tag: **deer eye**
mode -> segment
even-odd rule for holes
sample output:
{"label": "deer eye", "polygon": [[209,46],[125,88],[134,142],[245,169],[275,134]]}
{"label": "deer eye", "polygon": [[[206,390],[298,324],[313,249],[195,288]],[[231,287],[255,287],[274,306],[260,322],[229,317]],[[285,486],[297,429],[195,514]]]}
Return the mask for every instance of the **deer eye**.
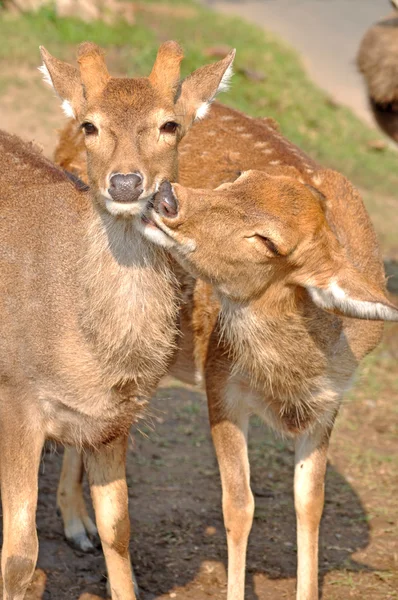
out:
{"label": "deer eye", "polygon": [[81,127],[84,131],[86,135],[90,135],[97,134],[98,132],[98,130],[96,126],[89,122],[84,122],[81,126]]}
{"label": "deer eye", "polygon": [[267,237],[264,237],[258,234],[256,234],[256,236],[266,247],[274,256],[281,256],[281,254],[278,249],[274,242]]}
{"label": "deer eye", "polygon": [[161,133],[172,134],[176,133],[177,130],[179,126],[178,123],[171,121],[170,121],[163,124],[160,129]]}

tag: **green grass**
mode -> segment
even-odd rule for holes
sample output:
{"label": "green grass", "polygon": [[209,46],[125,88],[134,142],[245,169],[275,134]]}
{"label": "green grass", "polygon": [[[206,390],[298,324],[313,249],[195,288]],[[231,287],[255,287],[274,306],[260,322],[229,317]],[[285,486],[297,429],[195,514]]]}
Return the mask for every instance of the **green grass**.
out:
{"label": "green grass", "polygon": [[[35,15],[26,15],[11,19],[3,13],[0,17],[0,63],[24,65],[34,68],[39,62],[37,46],[41,43],[60,58],[72,59],[76,44],[87,39],[97,42],[108,50],[110,67],[114,70],[129,75],[148,74],[159,43],[166,39],[177,39],[184,47],[186,58],[183,69],[186,73],[210,60],[205,52],[211,46],[237,47],[236,72],[231,91],[221,97],[223,101],[254,116],[272,116],[279,122],[283,133],[324,165],[340,170],[356,184],[374,194],[390,196],[395,194],[398,187],[397,153],[389,149],[373,151],[368,144],[382,135],[368,128],[347,109],[337,106],[307,78],[297,54],[274,36],[238,19],[216,14],[188,0],[174,0],[163,3],[170,8],[167,12],[159,9],[160,1],[146,2],[148,9],[155,6],[155,10],[137,11],[136,25],[132,27],[122,22],[111,27],[100,22],[86,24],[76,19],[58,19],[50,9],[45,9]],[[264,81],[249,80],[241,69],[251,69],[264,75]]]}

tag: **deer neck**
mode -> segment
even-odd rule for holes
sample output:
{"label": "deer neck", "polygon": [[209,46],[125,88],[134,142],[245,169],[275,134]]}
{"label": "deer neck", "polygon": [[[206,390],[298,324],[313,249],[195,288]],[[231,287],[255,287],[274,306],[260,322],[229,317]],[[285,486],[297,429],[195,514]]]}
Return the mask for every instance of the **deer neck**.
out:
{"label": "deer neck", "polygon": [[132,220],[116,219],[110,215],[95,211],[88,225],[86,244],[82,259],[81,282],[83,297],[80,325],[86,339],[105,373],[110,375],[114,386],[132,379],[138,387],[137,393],[150,392],[166,369],[174,348],[177,307],[176,280],[169,260],[164,250],[148,243],[137,230]]}
{"label": "deer neck", "polygon": [[[245,305],[222,300],[221,323],[222,333],[230,349],[233,362],[233,372],[240,375],[254,388],[270,398],[275,398],[284,402],[297,402],[301,398],[311,395],[320,384],[327,371],[327,355],[334,338],[340,336],[340,328],[333,327],[331,334],[325,322],[319,323],[319,313],[298,290],[285,288],[275,295],[275,290],[268,291],[260,298]],[[326,315],[325,320],[335,321],[335,317]]]}

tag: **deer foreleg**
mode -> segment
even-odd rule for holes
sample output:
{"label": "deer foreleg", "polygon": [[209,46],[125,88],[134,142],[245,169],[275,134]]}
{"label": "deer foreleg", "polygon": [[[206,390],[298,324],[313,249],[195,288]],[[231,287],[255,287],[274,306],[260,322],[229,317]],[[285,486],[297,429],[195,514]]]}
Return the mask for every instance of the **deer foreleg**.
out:
{"label": "deer foreleg", "polygon": [[75,548],[84,552],[92,552],[99,543],[99,538],[97,528],[89,516],[87,510],[83,494],[82,483],[84,471],[83,460],[81,453],[77,449],[70,447],[65,447],[61,475],[57,493],[57,505],[62,517],[65,536],[68,542]]}
{"label": "deer foreleg", "polygon": [[132,570],[129,553],[130,525],[128,509],[128,493],[126,479],[125,467],[127,444],[127,437],[123,436],[108,445],[104,445],[100,450],[91,452],[86,455],[86,463],[98,530],[106,562],[109,579],[111,596],[113,600],[136,600],[136,595]]}
{"label": "deer foreleg", "polygon": [[295,506],[297,522],[297,554],[298,558],[297,577],[297,600],[318,600],[318,547],[319,529],[324,503],[324,491],[329,433],[319,428],[312,432],[303,434],[295,440],[295,465],[294,486]]}

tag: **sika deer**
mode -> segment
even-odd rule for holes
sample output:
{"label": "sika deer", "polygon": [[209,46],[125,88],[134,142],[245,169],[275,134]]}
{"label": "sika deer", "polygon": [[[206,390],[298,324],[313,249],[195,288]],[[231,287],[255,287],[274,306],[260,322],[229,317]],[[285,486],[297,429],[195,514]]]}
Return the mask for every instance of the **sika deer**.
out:
{"label": "sika deer", "polygon": [[[110,79],[101,98],[96,101],[96,89],[92,91],[94,105],[87,114],[73,120],[78,151],[77,162],[85,165],[84,181],[88,181],[87,158],[91,176],[102,177],[95,185],[101,187],[103,196],[112,211],[132,213],[137,206],[136,202],[122,203],[125,196],[130,202],[138,197],[143,202],[163,178],[177,179],[177,146],[196,118],[202,118],[217,92],[227,88],[234,56],[234,50],[222,61],[201,68],[179,83],[179,66],[183,53],[175,42],[167,42],[160,47],[158,56],[149,79]],[[66,448],[60,485],[57,496],[57,503],[63,518],[65,535],[72,545],[82,551],[91,551],[93,547],[92,540],[96,535],[96,529],[87,514],[81,491],[83,471],[82,461],[73,448]],[[79,78],[76,69],[53,59],[51,67],[57,93],[64,101],[64,108],[68,114],[76,112],[68,95],[70,82]],[[103,59],[99,56],[96,63],[100,68],[95,71],[96,85],[100,90],[102,83],[109,81]],[[68,165],[70,171],[77,172],[73,165]],[[107,161],[100,164],[105,153]],[[112,203],[112,197],[121,201]],[[94,133],[99,127],[99,134]]]}
{"label": "sika deer", "polygon": [[42,49],[45,75],[63,101],[64,108],[75,115],[85,132],[90,191],[79,191],[65,174],[17,137],[0,134],[1,161],[1,311],[2,333],[0,340],[0,476],[3,516],[2,572],[4,585],[3,600],[23,600],[37,561],[38,544],[35,523],[38,471],[42,446],[47,437],[84,451],[99,532],[106,560],[113,599],[136,599],[129,556],[129,523],[125,474],[125,455],[129,427],[145,410],[146,402],[166,369],[174,351],[178,301],[177,284],[168,255],[145,239],[137,228],[140,214],[162,179],[177,177],[177,145],[197,114],[212,100],[234,56],[202,68],[178,85],[181,51],[177,44],[170,42],[161,46],[149,79],[116,79],[109,76],[100,49],[91,43],[81,45],[78,56],[79,70],[54,58]]}
{"label": "sika deer", "polygon": [[228,600],[243,600],[246,546],[253,519],[254,501],[250,488],[247,448],[249,414],[255,413],[277,432],[294,439],[296,456],[294,486],[297,521],[298,567],[297,599],[316,600],[318,596],[318,530],[324,502],[324,481],[329,439],[342,397],[360,360],[378,344],[383,326],[378,320],[398,320],[398,310],[385,297],[384,274],[375,235],[361,200],[344,177],[333,171],[319,171],[318,188],[305,184],[298,171],[290,167],[270,168],[268,172],[250,171],[244,173],[233,183],[223,184],[214,191],[190,189],[164,182],[155,196],[153,205],[142,218],[142,230],[147,237],[167,250],[194,278],[182,278],[186,301],[182,316],[182,355],[176,362],[171,373],[185,380],[188,371],[205,377],[212,434],[220,469],[223,492],[223,510],[229,550],[228,583]]}

